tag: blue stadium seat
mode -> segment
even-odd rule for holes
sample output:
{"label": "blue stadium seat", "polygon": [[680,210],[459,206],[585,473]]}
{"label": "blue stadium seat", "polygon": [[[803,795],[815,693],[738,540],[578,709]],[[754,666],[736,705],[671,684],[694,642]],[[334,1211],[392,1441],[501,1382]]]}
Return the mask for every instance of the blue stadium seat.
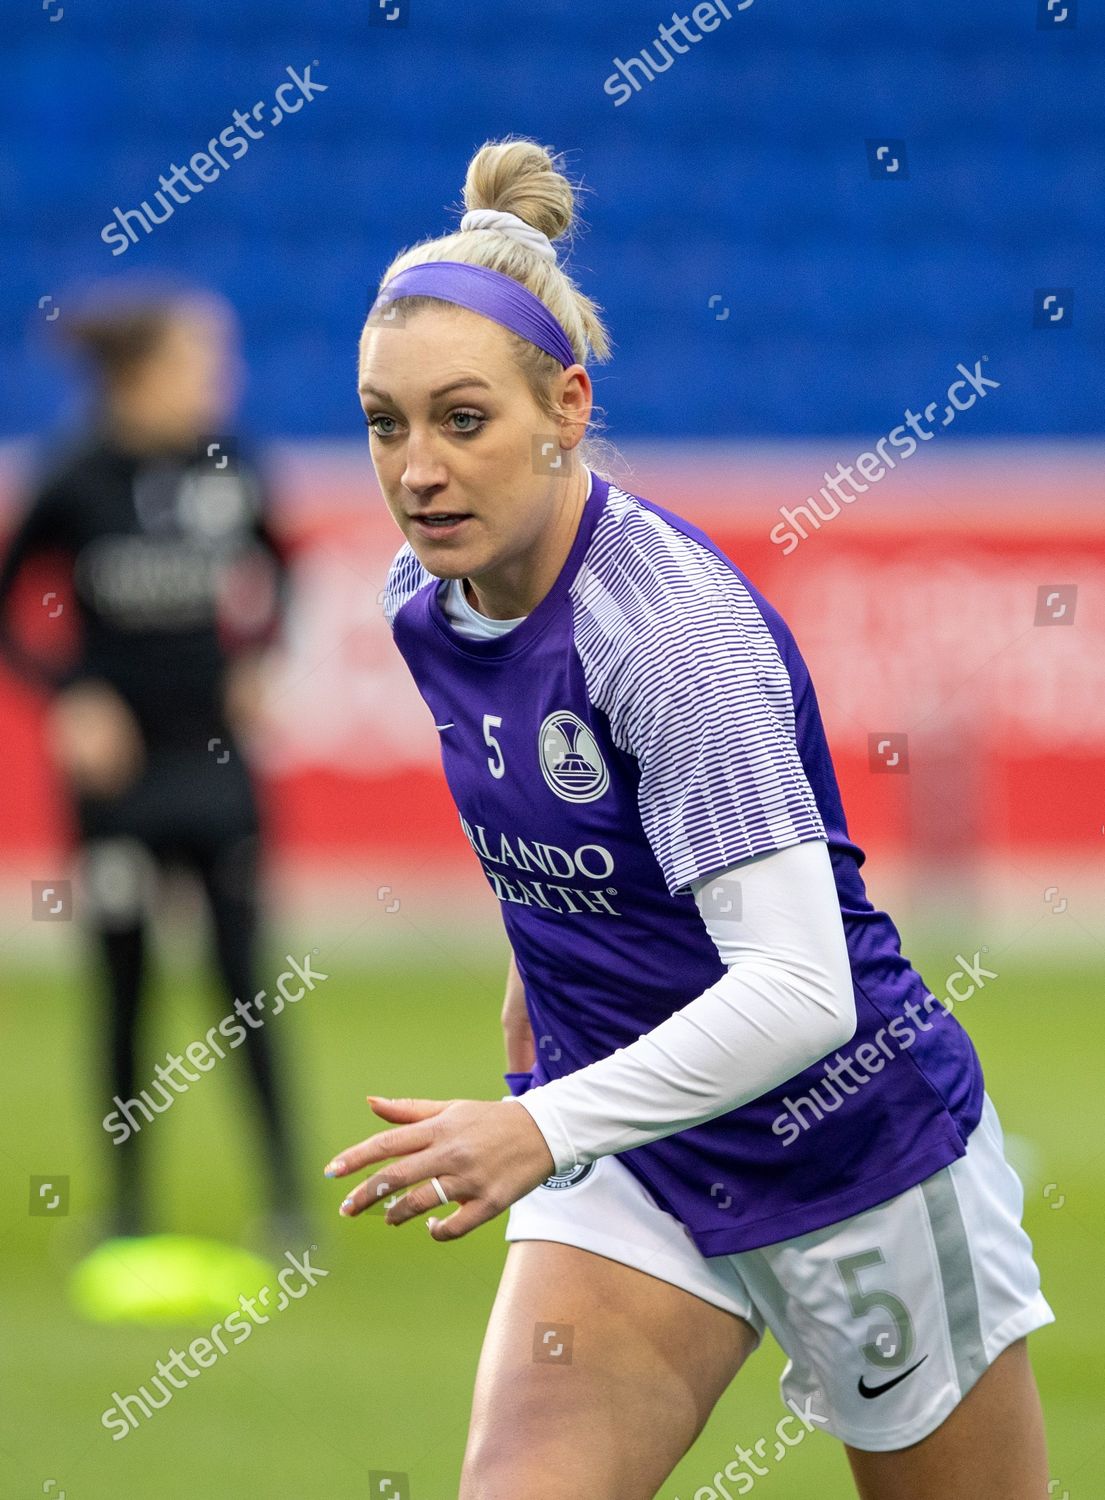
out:
{"label": "blue stadium seat", "polygon": [[[1084,3],[1077,31],[1038,32],[1031,0],[947,0],[889,8],[880,0],[807,0],[799,9],[758,2],[708,34],[619,105],[603,87],[610,74],[655,42],[658,18],[628,0],[587,7],[565,0],[521,8],[512,0],[482,0],[477,13],[442,0],[410,0],[406,26],[374,25],[368,6],[304,8],[301,0],[185,0],[136,21],[130,0],[98,0],[53,26],[31,8],[13,14],[0,120],[9,147],[0,161],[0,196],[6,211],[0,302],[9,335],[1,422],[10,434],[57,415],[65,396],[24,336],[40,297],[98,275],[160,267],[211,280],[239,306],[253,366],[250,407],[260,431],[347,434],[351,345],[378,277],[399,249],[455,226],[466,160],[481,141],[515,131],[562,148],[589,188],[570,266],[583,288],[604,306],[617,346],[614,367],[598,374],[623,432],[783,434],[878,431],[900,403],[930,397],[956,363],[989,351],[1011,375],[984,419],[1000,432],[1092,431],[1098,422],[1095,362],[1105,316],[1098,256],[1105,233],[1105,20]],[[114,207],[138,208],[173,162],[183,165],[233,120],[307,63],[327,91],[276,126],[266,112],[263,138],[150,234],[114,258],[99,236]],[[1045,287],[1075,288],[1076,321],[1062,334],[1032,328],[1033,294]],[[909,179],[873,176],[868,141],[904,142]]]}

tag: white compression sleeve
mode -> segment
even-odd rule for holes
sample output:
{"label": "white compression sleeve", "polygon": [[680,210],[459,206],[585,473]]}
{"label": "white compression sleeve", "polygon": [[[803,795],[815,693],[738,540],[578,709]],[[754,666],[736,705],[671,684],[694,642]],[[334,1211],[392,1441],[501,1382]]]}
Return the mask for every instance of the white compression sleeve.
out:
{"label": "white compression sleeve", "polygon": [[760,1096],[845,1043],[855,1033],[856,1017],[850,962],[827,843],[819,839],[755,857],[691,886],[704,922],[729,972],[694,1000],[629,1045],[596,1062],[515,1097],[538,1124],[560,1173],[603,1155],[624,1151],[707,1121]]}

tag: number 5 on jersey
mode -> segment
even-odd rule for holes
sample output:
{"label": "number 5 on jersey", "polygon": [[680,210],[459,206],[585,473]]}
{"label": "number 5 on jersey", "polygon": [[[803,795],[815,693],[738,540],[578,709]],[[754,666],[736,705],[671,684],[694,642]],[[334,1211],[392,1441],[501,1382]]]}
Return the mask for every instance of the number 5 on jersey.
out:
{"label": "number 5 on jersey", "polygon": [[500,727],[503,721],[501,716],[487,714],[483,715],[483,732],[485,743],[493,749],[494,754],[486,759],[491,775],[497,779],[501,779],[505,772],[505,765],[501,745],[492,732],[494,728]]}

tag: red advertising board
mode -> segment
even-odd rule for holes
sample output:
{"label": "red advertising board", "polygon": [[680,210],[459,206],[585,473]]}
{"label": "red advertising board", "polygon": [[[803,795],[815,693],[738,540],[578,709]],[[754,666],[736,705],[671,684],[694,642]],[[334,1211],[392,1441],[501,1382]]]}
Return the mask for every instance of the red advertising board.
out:
{"label": "red advertising board", "polygon": [[[702,526],[787,619],[812,673],[854,838],[869,852],[1008,855],[1067,847],[1083,851],[1105,824],[1105,513],[1099,454],[1073,446],[975,448],[921,455],[833,512],[819,491],[824,471],[847,457],[847,443],[782,448],[639,451],[615,481]],[[437,735],[390,639],[379,601],[386,571],[401,538],[379,495],[365,451],[279,447],[269,455],[279,497],[278,522],[294,555],[294,600],[273,682],[269,728],[256,745],[278,855],[413,852],[431,864],[470,859],[439,770]],[[0,829],[0,858],[64,842],[64,823],[41,746],[41,703],[5,671],[0,681],[7,793]],[[48,580],[35,580],[31,630],[46,630]],[[8,464],[4,488],[8,521],[19,499],[18,471]]]}

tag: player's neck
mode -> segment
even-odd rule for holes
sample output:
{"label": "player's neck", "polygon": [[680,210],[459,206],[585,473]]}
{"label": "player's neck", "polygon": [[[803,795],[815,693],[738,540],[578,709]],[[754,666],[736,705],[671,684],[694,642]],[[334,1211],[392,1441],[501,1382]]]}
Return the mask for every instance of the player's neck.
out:
{"label": "player's neck", "polygon": [[100,416],[99,427],[105,438],[117,448],[138,455],[178,452],[183,453],[199,449],[199,435],[191,431],[182,431],[172,424],[149,419],[140,414],[118,406],[106,408]]}
{"label": "player's neck", "polygon": [[527,553],[511,559],[501,567],[474,580],[466,576],[462,583],[464,597],[473,609],[490,618],[499,620],[518,619],[532,612],[553,586],[567,559],[575,539],[586,500],[589,482],[587,470],[581,465],[573,483],[571,498],[557,510],[551,525]]}

